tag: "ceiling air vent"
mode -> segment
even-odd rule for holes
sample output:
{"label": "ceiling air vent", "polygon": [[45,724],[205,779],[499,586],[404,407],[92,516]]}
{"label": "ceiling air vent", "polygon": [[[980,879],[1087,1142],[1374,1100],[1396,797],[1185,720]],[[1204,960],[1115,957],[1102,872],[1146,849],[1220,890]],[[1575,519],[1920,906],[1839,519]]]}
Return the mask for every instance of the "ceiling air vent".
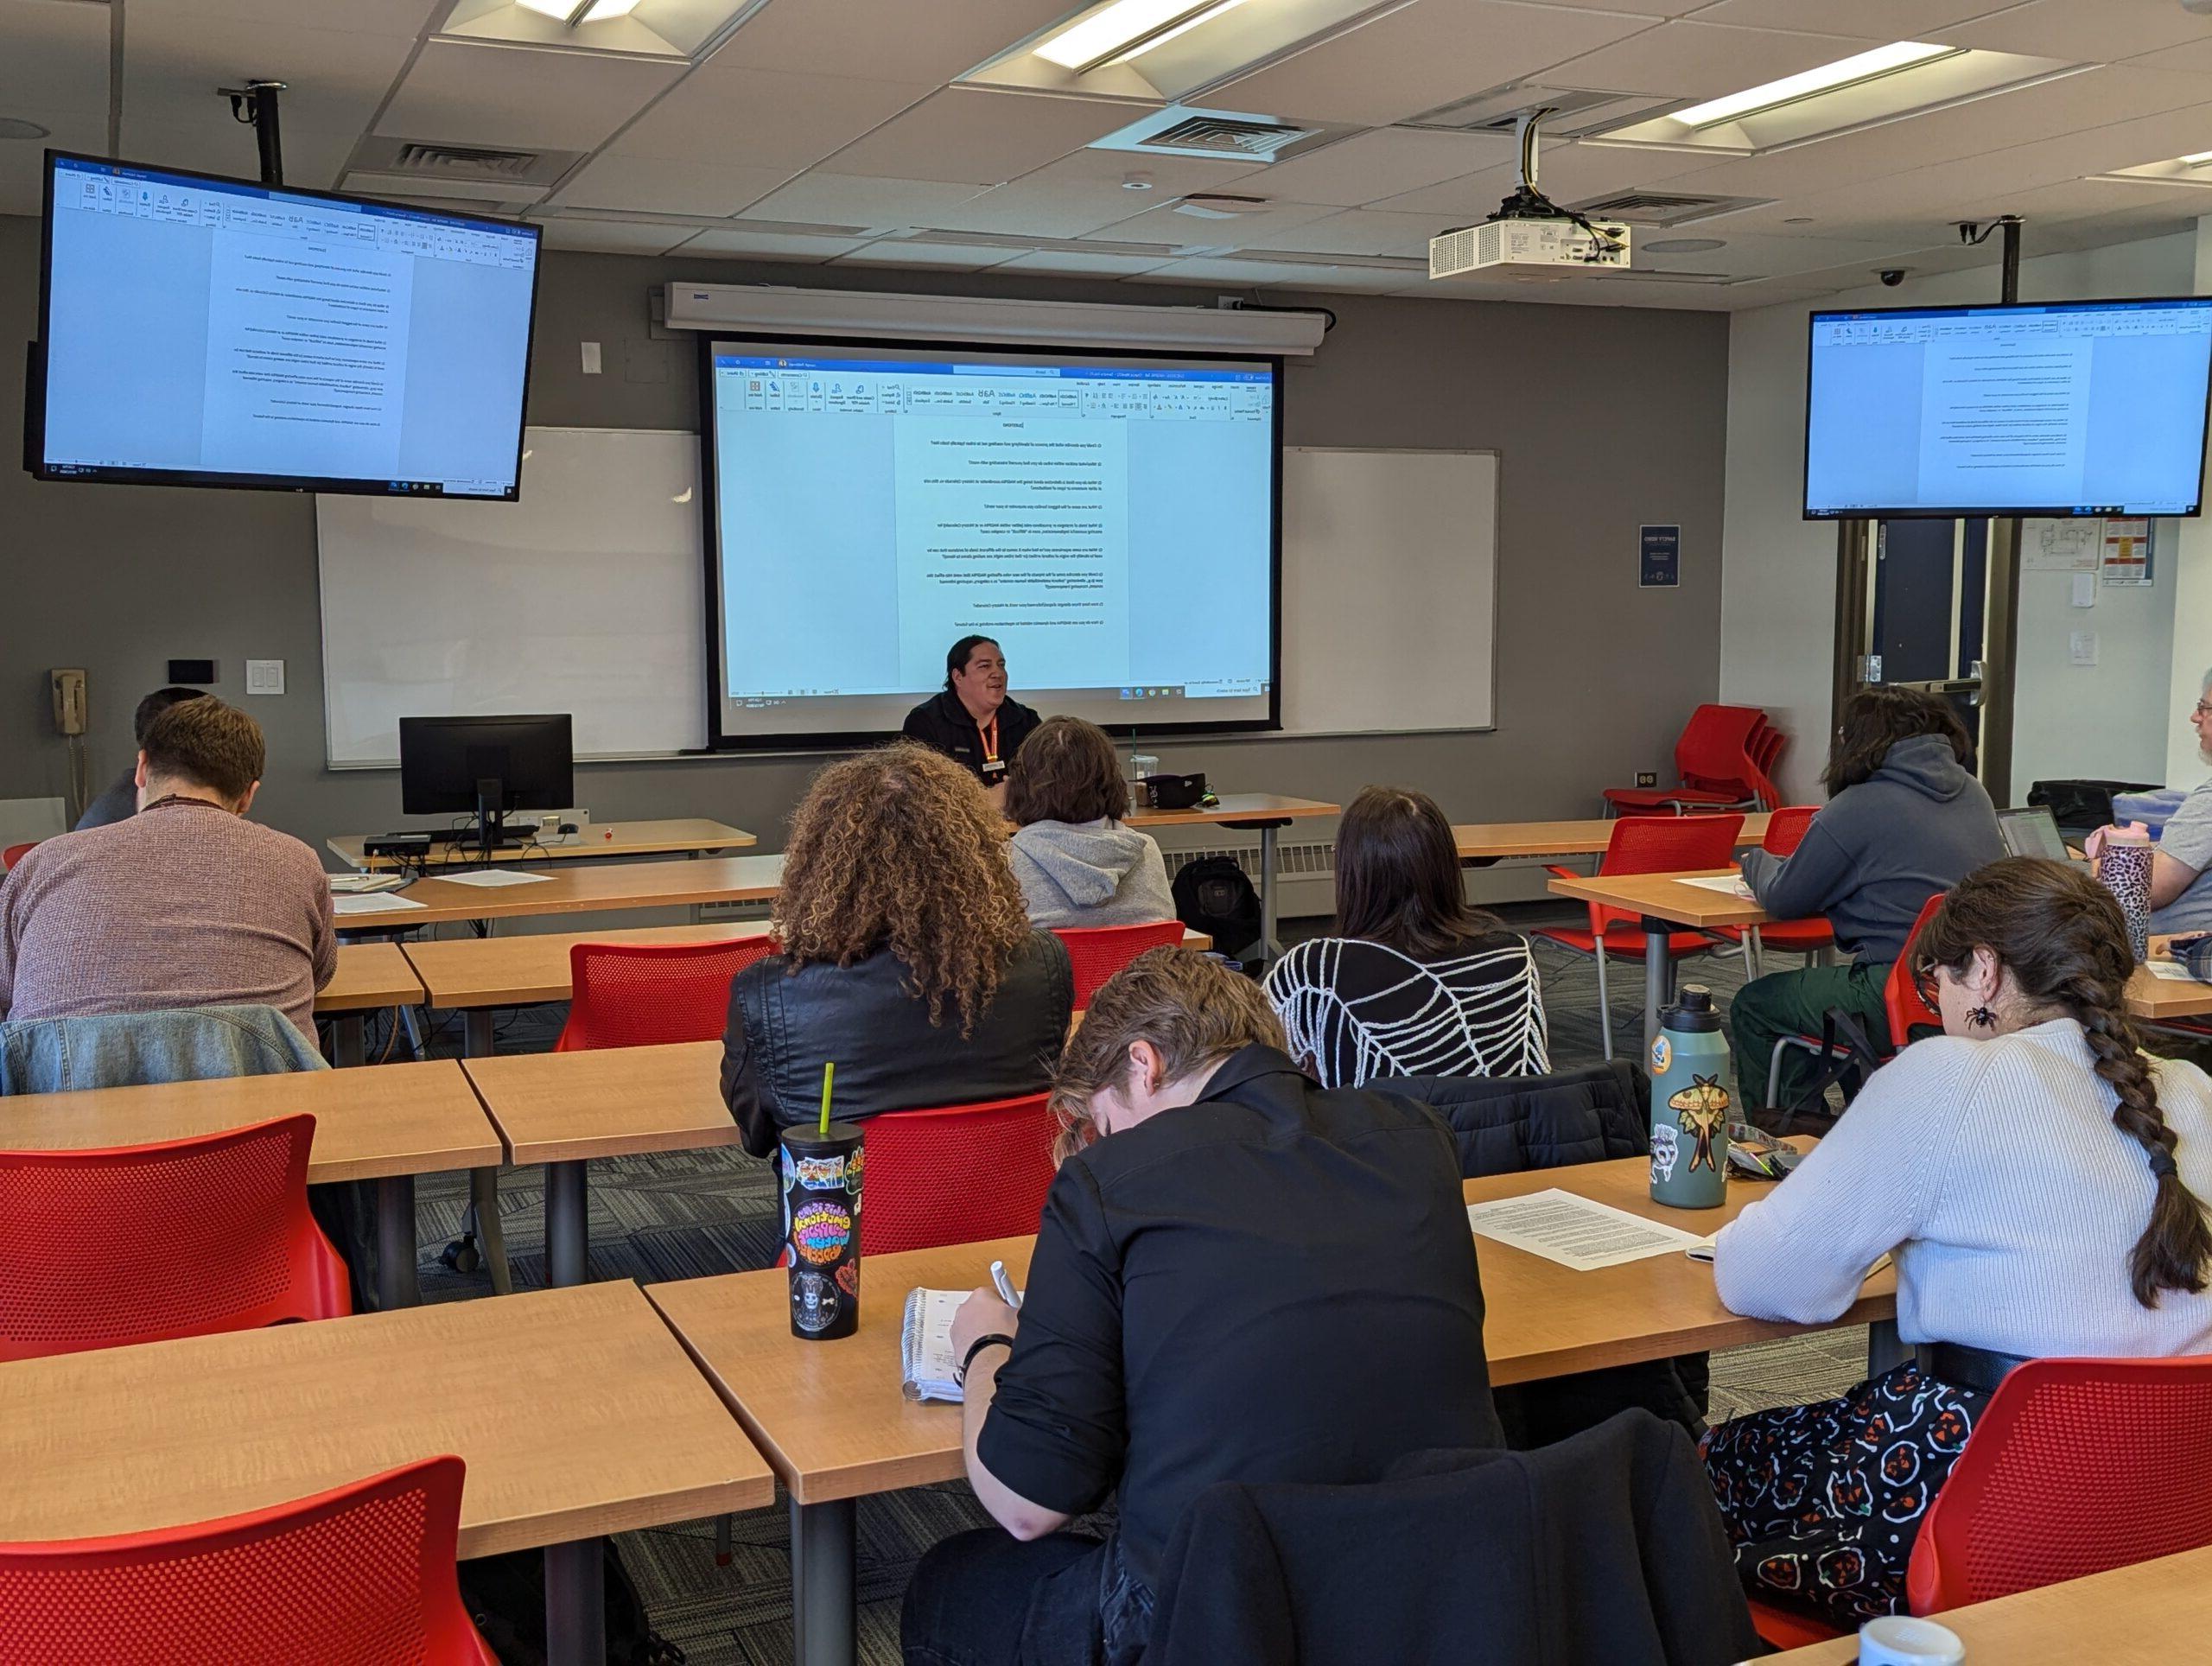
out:
{"label": "ceiling air vent", "polygon": [[1573,137],[1616,125],[1674,102],[1654,95],[1563,88],[1549,88],[1529,83],[1515,83],[1465,97],[1407,118],[1396,125],[1450,131],[1513,133],[1522,118],[1540,109],[1554,112],[1546,118],[1543,131],[1550,138]]}
{"label": "ceiling air vent", "polygon": [[1620,220],[1640,226],[1672,226],[1764,204],[1772,200],[1747,197],[1716,196],[1652,191],[1630,191],[1573,205],[1577,212],[1592,218]]}
{"label": "ceiling air vent", "polygon": [[439,174],[457,173],[481,178],[529,179],[538,161],[537,152],[414,143],[403,143],[388,167],[388,171]]}
{"label": "ceiling air vent", "polygon": [[1136,148],[1216,154],[1270,160],[1285,149],[1313,136],[1313,129],[1210,116],[1195,116],[1142,139]]}

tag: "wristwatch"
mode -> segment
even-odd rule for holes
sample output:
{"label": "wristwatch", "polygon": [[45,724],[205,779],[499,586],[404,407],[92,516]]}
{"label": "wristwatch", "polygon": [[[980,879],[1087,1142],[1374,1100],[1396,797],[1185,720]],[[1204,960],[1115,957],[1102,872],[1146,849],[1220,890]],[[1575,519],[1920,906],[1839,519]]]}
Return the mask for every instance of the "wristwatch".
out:
{"label": "wristwatch", "polygon": [[965,1379],[978,1352],[987,1346],[1003,1345],[1010,1351],[1014,1345],[1014,1338],[1003,1333],[989,1333],[978,1338],[970,1345],[956,1374],[956,1383],[964,1388]]}

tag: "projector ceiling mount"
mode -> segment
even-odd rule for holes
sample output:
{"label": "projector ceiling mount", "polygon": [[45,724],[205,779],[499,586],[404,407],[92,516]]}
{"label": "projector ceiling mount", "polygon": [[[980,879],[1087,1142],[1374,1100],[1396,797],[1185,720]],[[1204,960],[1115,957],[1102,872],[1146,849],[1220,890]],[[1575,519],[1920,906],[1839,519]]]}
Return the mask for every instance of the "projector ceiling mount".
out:
{"label": "projector ceiling mount", "polygon": [[273,79],[254,79],[240,88],[219,88],[218,92],[229,99],[234,120],[255,128],[260,162],[260,181],[273,186],[283,184],[279,110],[279,96],[287,84]]}

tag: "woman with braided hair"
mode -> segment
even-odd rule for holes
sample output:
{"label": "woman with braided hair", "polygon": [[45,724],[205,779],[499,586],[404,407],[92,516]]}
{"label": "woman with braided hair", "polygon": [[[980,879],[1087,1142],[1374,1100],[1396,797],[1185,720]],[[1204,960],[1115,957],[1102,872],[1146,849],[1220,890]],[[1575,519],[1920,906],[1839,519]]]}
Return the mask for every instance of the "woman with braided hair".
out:
{"label": "woman with braided hair", "polygon": [[1866,1269],[1885,1251],[1895,1258],[1899,1331],[1919,1357],[1827,1403],[1753,1414],[1713,1429],[1703,1449],[1746,1587],[1762,1599],[1797,1606],[1845,1629],[1904,1606],[1907,1565],[1920,1523],[1998,1381],[2023,1359],[2046,1356],[2159,1357],[2212,1352],[2212,1081],[2196,1065],[2146,1056],[2122,1002],[2133,963],[2120,906],[2083,868],[2064,862],[2010,857],[1978,869],[1951,893],[1914,944],[1915,974],[1943,1016],[1945,1034],[1913,1044],[1876,1073],[1834,1130],[1768,1199],[1751,1205],[1718,1237],[1717,1291],[1732,1312],[1808,1324],[1834,1320],[1853,1302]]}

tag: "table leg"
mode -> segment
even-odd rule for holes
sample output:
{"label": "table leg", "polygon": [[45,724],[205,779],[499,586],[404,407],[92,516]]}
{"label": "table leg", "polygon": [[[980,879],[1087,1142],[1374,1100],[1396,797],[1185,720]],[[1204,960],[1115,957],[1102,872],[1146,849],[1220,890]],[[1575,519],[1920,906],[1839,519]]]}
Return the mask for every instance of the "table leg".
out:
{"label": "table leg", "polygon": [[1643,1040],[1645,1057],[1649,1059],[1652,1043],[1659,1033],[1661,1008],[1666,992],[1671,965],[1669,947],[1673,925],[1668,922],[1647,917],[1641,923],[1646,937],[1646,981]]}
{"label": "table leg", "polygon": [[855,1504],[849,1498],[809,1505],[792,1500],[791,1538],[796,1666],[853,1666],[856,1657],[855,1534]]}
{"label": "table leg", "polygon": [[498,1169],[494,1167],[471,1170],[471,1198],[476,1217],[476,1230],[495,1294],[505,1295],[513,1293],[511,1273],[504,1241],[504,1230],[498,1196]]}
{"label": "table leg", "polygon": [[340,1014],[334,1021],[331,1063],[337,1067],[358,1066],[364,1063],[365,1056],[365,1014],[359,1011]]}
{"label": "table leg", "polygon": [[1276,934],[1278,902],[1276,860],[1279,829],[1275,824],[1263,824],[1260,829],[1260,899],[1262,906],[1262,957],[1263,963],[1270,963],[1282,953]]}
{"label": "table leg", "polygon": [[1867,1349],[1867,1373],[1870,1378],[1879,1376],[1913,1357],[1915,1349],[1902,1342],[1896,1319],[1872,1321],[1868,1327]]}
{"label": "table leg", "polygon": [[469,1009],[464,1013],[464,1053],[467,1058],[491,1057],[495,1051],[495,1011],[488,1008]]}
{"label": "table leg", "polygon": [[550,1666],[603,1666],[607,1658],[604,1609],[604,1542],[597,1537],[548,1546],[544,1551],[548,1661]]}
{"label": "table leg", "polygon": [[421,1298],[417,1276],[414,1180],[411,1175],[381,1177],[377,1183],[377,1273],[380,1308],[387,1311],[420,1305]]}
{"label": "table leg", "polygon": [[588,1244],[587,1167],[582,1160],[546,1164],[545,1224],[550,1284],[556,1288],[580,1285],[588,1281]]}

